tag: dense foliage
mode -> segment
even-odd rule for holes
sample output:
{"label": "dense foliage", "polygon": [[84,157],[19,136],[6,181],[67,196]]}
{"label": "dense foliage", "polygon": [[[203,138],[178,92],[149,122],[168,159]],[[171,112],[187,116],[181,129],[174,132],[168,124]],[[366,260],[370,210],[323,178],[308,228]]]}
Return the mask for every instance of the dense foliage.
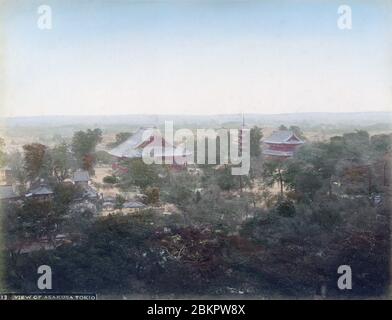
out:
{"label": "dense foliage", "polygon": [[[107,184],[117,183],[123,191],[135,186],[146,194],[146,201],[151,207],[130,215],[120,213],[98,217],[87,211],[69,215],[69,207],[78,189],[61,184],[68,171],[68,149],[61,145],[51,152],[41,145],[31,145],[25,148],[26,173],[33,178],[49,163],[55,176],[60,177],[55,184],[55,196],[50,204],[25,200],[22,206],[4,206],[4,229],[6,237],[6,280],[11,291],[36,291],[37,265],[46,264],[53,268],[53,290],[57,292],[96,292],[100,294],[126,295],[139,294],[147,295],[188,294],[212,295],[283,296],[315,297],[325,288],[328,297],[367,297],[385,294],[389,284],[390,232],[390,161],[391,137],[387,135],[369,136],[368,132],[358,131],[334,137],[324,142],[308,142],[290,159],[279,161],[264,159],[258,151],[252,155],[251,172],[247,177],[240,178],[230,174],[230,167],[200,166],[200,174],[149,166],[137,160],[124,163],[130,174],[120,177],[104,177]],[[77,161],[83,160],[82,153],[93,153],[100,134],[98,130],[74,136],[72,149]],[[337,268],[341,265],[351,265],[353,273],[353,290],[342,291],[337,288]],[[53,249],[22,253],[19,244],[38,239],[47,238]],[[72,241],[56,243],[56,236],[60,233],[72,234]],[[173,205],[169,213],[163,214],[157,208],[160,203]],[[118,195],[115,200],[117,209],[122,209],[125,199]],[[254,140],[261,136],[259,129],[253,129]],[[299,128],[290,128],[297,131],[297,135],[303,135]],[[52,153],[50,162],[44,155]],[[117,139],[127,139],[125,134]]]}

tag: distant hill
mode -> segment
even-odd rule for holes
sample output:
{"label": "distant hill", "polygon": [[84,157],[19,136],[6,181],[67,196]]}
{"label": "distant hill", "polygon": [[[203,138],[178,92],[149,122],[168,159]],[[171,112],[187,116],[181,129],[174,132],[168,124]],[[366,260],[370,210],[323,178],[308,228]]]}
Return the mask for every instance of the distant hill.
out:
{"label": "distant hill", "polygon": [[[37,127],[90,126],[110,127],[114,125],[138,126],[161,125],[166,121],[174,121],[174,126],[206,126],[208,127],[231,126],[241,123],[243,117],[239,114],[197,115],[114,115],[100,116],[96,115],[88,116],[59,116],[27,117],[1,118],[2,126],[11,127]],[[392,112],[375,112],[341,113],[321,113],[315,112],[313,113],[264,114],[245,114],[245,121],[247,125],[273,126],[277,126],[281,124],[288,125],[298,125],[302,127],[310,127],[323,125],[332,126],[361,126],[389,126],[392,122]]]}

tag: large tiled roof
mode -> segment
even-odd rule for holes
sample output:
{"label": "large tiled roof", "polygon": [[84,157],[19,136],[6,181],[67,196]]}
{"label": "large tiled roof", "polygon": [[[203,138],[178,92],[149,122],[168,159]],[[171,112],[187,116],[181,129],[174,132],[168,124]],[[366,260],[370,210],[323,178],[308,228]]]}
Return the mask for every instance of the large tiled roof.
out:
{"label": "large tiled roof", "polygon": [[265,143],[279,143],[296,144],[300,144],[305,143],[291,131],[287,130],[277,130],[279,131],[274,131],[269,137],[264,140]]}
{"label": "large tiled roof", "polygon": [[75,171],[73,174],[73,181],[76,182],[88,182],[90,179],[88,171],[84,171],[80,170],[81,171]]}
{"label": "large tiled roof", "polygon": [[134,209],[145,208],[146,206],[146,205],[140,202],[136,201],[128,201],[123,204],[123,208]]}
{"label": "large tiled roof", "polygon": [[142,155],[142,148],[137,148],[141,145],[146,142],[152,137],[154,136],[154,128],[140,128],[129,138],[127,140],[116,147],[109,151],[109,155],[110,154],[117,157],[140,158]]}
{"label": "large tiled roof", "polygon": [[26,194],[27,198],[29,196],[34,196],[49,195],[53,194],[53,191],[49,186],[45,185],[41,185],[35,188],[30,190],[28,194]]}
{"label": "large tiled roof", "polygon": [[[179,146],[176,148],[171,145],[160,136],[156,128],[148,127],[150,128],[141,128],[136,131],[133,135],[124,142],[118,146],[109,151],[109,155],[110,154],[117,157],[134,158],[142,158],[143,147],[152,143],[154,146],[154,156],[159,157],[166,156],[164,157],[177,156],[185,156],[191,154],[190,152],[186,150],[183,146]],[[161,140],[165,145],[165,147],[160,146]]]}
{"label": "large tiled roof", "polygon": [[85,186],[87,187],[84,187],[83,192],[83,196],[88,198],[90,199],[94,199],[98,198],[98,192],[93,188],[89,186]]}

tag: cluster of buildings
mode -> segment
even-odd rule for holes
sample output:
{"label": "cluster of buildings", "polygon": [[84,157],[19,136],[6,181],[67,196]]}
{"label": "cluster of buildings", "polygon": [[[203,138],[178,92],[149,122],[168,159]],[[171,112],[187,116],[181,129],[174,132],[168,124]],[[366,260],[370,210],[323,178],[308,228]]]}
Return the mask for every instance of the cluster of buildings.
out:
{"label": "cluster of buildings", "polygon": [[[0,187],[0,201],[12,201],[27,199],[34,199],[38,201],[50,201],[54,195],[54,189],[43,179],[39,179],[29,184],[28,191],[22,193],[18,191],[13,179],[12,169],[10,167],[6,167],[1,170],[1,175],[3,184]],[[80,197],[98,200],[99,196],[95,189],[90,184],[90,177],[87,171],[79,170],[73,173],[70,179],[65,179],[64,184],[73,184],[81,187],[81,192]]]}
{"label": "cluster of buildings", "polygon": [[[140,198],[136,198],[132,200],[126,200],[119,205],[117,198],[112,196],[106,196],[95,189],[92,184],[88,171],[82,170],[78,170],[73,172],[70,178],[63,181],[62,184],[71,184],[79,187],[77,194],[70,205],[68,212],[69,216],[73,216],[74,213],[82,213],[86,211],[93,213],[95,215],[106,215],[120,210],[126,214],[147,208],[144,199]],[[143,150],[146,146],[154,147],[154,156],[160,157],[164,160],[165,158],[172,157],[174,165],[171,167],[176,168],[175,164],[177,159],[187,157],[190,153],[181,145],[175,146],[169,143],[161,136],[157,137],[157,131],[153,128],[140,128],[127,140],[108,152],[116,159],[111,168],[118,174],[127,174],[127,168],[121,166],[122,160],[141,158]],[[31,199],[44,202],[52,200],[55,195],[55,190],[45,181],[40,179],[29,185],[27,191],[22,193],[16,190],[11,167],[6,166],[0,170],[0,203],[18,203],[23,204],[24,199]],[[261,142],[264,157],[279,160],[286,159],[293,156],[295,152],[304,142],[296,134],[291,131],[285,130],[274,131],[271,135]],[[44,248],[50,249],[50,245],[44,241],[30,244],[24,244],[23,250],[27,252]],[[176,212],[177,208],[173,205],[169,204],[164,204],[162,208],[162,214],[166,215]],[[59,235],[59,242],[67,240],[67,235]],[[194,167],[193,170],[200,170]]]}
{"label": "cluster of buildings", "polygon": [[[127,169],[121,166],[121,160],[128,159],[142,158],[143,149],[147,147],[154,150],[154,157],[161,159],[165,164],[165,159],[171,158],[170,164],[182,163],[178,160],[184,159],[193,153],[186,149],[183,144],[173,145],[165,140],[154,127],[142,128],[137,130],[132,136],[125,141],[108,152],[118,160],[113,165],[113,169],[120,173],[126,173]],[[281,159],[292,157],[297,149],[305,142],[292,131],[288,130],[277,130],[264,140],[260,142],[262,145],[263,154],[268,158]],[[245,129],[244,123],[241,130]],[[241,145],[241,138],[239,142]]]}
{"label": "cluster of buildings", "polygon": [[[112,165],[112,169],[116,172],[124,174],[127,172],[127,168],[121,166],[121,160],[128,159],[141,158],[143,150],[146,146],[154,147],[154,156],[162,158],[172,157],[174,165],[177,159],[187,157],[190,153],[181,145],[175,146],[167,142],[162,136],[158,136],[157,130],[153,127],[147,128],[139,128],[130,138],[108,152],[117,159]],[[288,130],[277,130],[261,142],[263,154],[266,158],[280,160],[292,157],[296,151],[305,142],[292,131]],[[54,194],[53,189],[45,181],[41,180],[37,181],[30,186],[27,193],[22,195],[17,192],[13,184],[12,169],[7,166],[0,170],[0,180],[4,181],[0,188],[0,202],[9,201],[25,198],[33,198],[42,201],[50,200]],[[91,186],[89,172],[82,170],[78,170],[73,173],[71,178],[63,182],[67,183],[71,183],[81,187],[82,192],[76,202],[80,202],[87,201],[94,202],[101,200],[103,207],[112,210],[115,202],[113,199],[106,199],[101,195]],[[136,201],[129,201],[124,204],[124,208],[134,209],[144,207],[143,203]]]}

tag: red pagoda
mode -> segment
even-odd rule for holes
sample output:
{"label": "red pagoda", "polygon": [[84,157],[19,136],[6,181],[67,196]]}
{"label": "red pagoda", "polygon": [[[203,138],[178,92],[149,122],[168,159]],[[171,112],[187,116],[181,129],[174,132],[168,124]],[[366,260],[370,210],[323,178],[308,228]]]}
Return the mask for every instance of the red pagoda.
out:
{"label": "red pagoda", "polygon": [[287,158],[292,157],[297,148],[305,142],[299,138],[294,132],[287,130],[280,130],[278,131],[274,131],[269,137],[264,140],[263,154],[268,157],[273,158]]}

